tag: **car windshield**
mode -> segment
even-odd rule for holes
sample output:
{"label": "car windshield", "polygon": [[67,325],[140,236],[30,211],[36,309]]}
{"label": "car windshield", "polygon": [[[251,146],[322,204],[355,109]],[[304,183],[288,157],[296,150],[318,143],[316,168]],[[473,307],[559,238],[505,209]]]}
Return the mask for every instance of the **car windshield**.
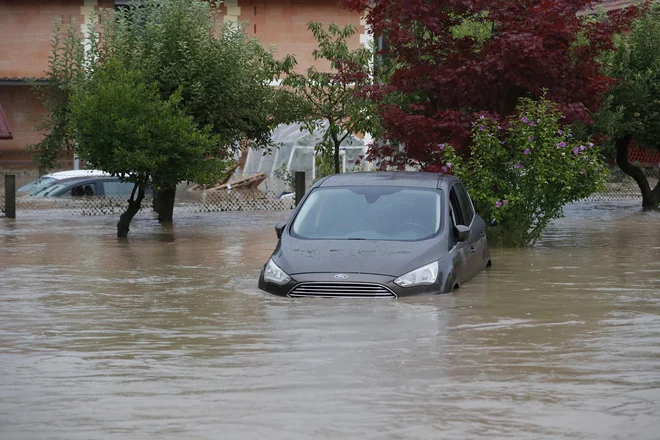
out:
{"label": "car windshield", "polygon": [[437,234],[442,228],[442,190],[383,186],[377,187],[357,186],[349,187],[317,188],[306,199],[292,225],[292,234],[298,238],[309,239],[398,240],[410,241],[427,239]]}
{"label": "car windshield", "polygon": [[29,194],[34,194],[54,184],[57,180],[53,178],[44,176],[20,187],[17,191],[22,192],[26,192]]}
{"label": "car windshield", "polygon": [[48,186],[35,193],[32,193],[32,195],[37,196],[47,196],[55,193],[67,187],[69,185],[66,183],[57,183]]}

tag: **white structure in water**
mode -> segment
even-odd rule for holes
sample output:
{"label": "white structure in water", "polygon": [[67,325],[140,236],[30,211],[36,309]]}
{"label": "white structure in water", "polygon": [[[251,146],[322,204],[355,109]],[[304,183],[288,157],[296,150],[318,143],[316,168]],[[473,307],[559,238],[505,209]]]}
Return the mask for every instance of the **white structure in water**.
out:
{"label": "white structure in water", "polygon": [[[272,138],[275,146],[269,154],[261,151],[250,149],[242,173],[245,176],[262,172],[270,175],[274,179],[274,172],[283,168],[288,172],[302,171],[306,172],[307,188],[316,178],[315,146],[322,141],[323,134],[328,125],[327,121],[324,121],[317,130],[311,133],[298,124],[281,124],[272,133]],[[353,162],[366,152],[366,141],[350,134],[341,145],[340,156],[342,163],[342,172],[354,171],[358,168]]]}

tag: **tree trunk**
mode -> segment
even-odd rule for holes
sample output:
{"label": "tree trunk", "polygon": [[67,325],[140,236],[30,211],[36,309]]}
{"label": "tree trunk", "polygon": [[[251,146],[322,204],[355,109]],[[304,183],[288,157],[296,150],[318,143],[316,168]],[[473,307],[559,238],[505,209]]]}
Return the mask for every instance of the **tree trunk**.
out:
{"label": "tree trunk", "polygon": [[340,154],[339,156],[341,142],[334,131],[332,131],[331,134],[331,138],[333,142],[334,148],[334,162],[335,174],[339,174],[340,172]]}
{"label": "tree trunk", "polygon": [[159,222],[172,222],[173,218],[173,213],[176,191],[176,187],[168,187],[154,191],[153,209],[158,215]]}
{"label": "tree trunk", "polygon": [[[128,202],[128,206],[125,212],[121,214],[119,222],[117,224],[117,238],[126,238],[129,231],[129,225],[134,217],[141,208],[141,204],[145,194],[145,184],[140,184],[136,183],[130,198]],[[136,188],[137,190],[137,197],[135,198]]]}
{"label": "tree trunk", "polygon": [[616,152],[616,161],[620,169],[635,180],[639,187],[643,198],[642,203],[643,209],[653,209],[658,208],[660,201],[660,181],[652,190],[646,177],[641,169],[629,163],[629,146],[633,136],[627,135],[615,140]]}

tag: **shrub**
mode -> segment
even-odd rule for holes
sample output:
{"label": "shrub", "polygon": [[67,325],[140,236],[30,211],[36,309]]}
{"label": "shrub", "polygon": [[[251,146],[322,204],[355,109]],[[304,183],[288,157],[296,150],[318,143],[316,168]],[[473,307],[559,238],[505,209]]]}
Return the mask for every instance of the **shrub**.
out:
{"label": "shrub", "polygon": [[582,199],[603,187],[607,171],[597,148],[591,142],[575,139],[568,128],[561,125],[563,116],[559,113],[554,104],[543,98],[537,101],[522,99],[515,114],[507,121],[508,127],[498,126],[496,122],[483,116],[473,125],[473,142],[470,156],[464,159],[456,155],[451,147],[439,148],[446,162],[444,171],[454,173],[465,182],[468,187],[477,211],[492,226],[490,237],[496,244],[521,247],[533,244],[540,236],[550,221],[563,216],[563,208],[566,204]]}

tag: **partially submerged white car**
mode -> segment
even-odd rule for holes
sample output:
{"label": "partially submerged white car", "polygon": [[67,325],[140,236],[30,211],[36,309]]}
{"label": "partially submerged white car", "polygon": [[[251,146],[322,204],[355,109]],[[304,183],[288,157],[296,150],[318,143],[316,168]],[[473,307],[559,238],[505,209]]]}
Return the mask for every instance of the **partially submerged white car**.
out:
{"label": "partially submerged white car", "polygon": [[57,183],[62,180],[72,178],[99,177],[110,176],[110,174],[100,170],[71,170],[56,172],[42,176],[18,188],[16,191],[25,195],[33,195]]}

